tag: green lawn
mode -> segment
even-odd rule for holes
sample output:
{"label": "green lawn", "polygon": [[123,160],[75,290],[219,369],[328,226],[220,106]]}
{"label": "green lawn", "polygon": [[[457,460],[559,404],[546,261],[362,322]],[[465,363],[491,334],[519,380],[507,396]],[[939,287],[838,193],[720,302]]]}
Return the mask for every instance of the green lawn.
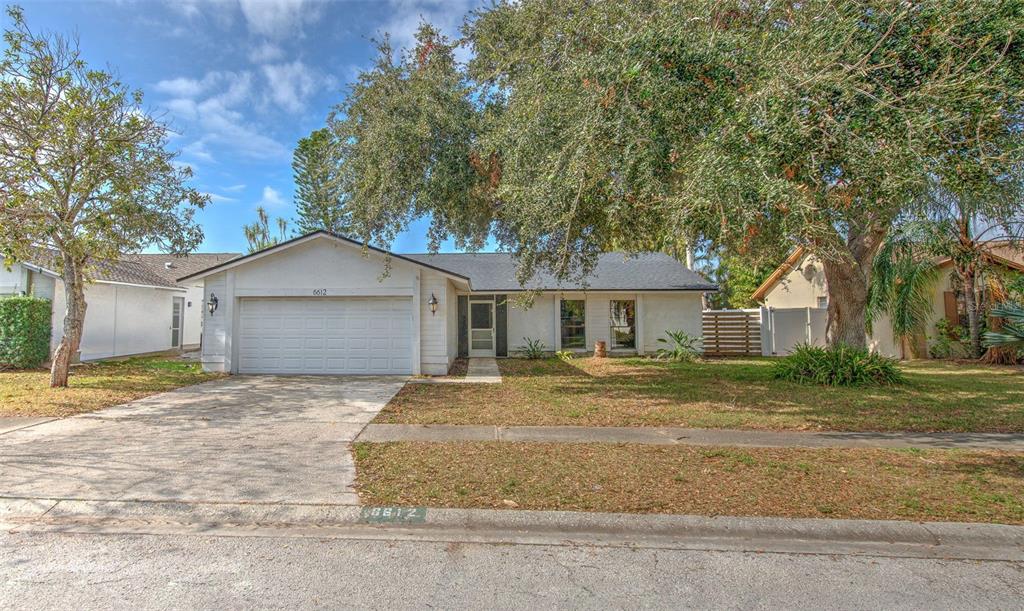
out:
{"label": "green lawn", "polygon": [[0,416],[28,416],[61,417],[93,411],[169,390],[217,378],[220,374],[203,373],[198,363],[158,357],[85,364],[73,367],[68,388],[49,388],[49,371],[39,370],[0,371]]}
{"label": "green lawn", "polygon": [[908,383],[896,387],[828,388],[773,380],[769,359],[713,360],[687,364],[668,363],[646,359],[585,359],[564,362],[556,359],[534,361],[514,359],[498,360],[504,381],[497,385],[407,385],[375,420],[386,423],[525,425],[662,426],[798,430],[1024,432],[1024,372],[1020,368],[968,365],[937,361],[918,361],[902,365]]}
{"label": "green lawn", "polygon": [[1024,457],[1021,453],[926,450],[752,448],[621,445],[617,444],[536,444],[493,442],[441,443],[356,443],[355,452],[360,497],[363,504],[472,508],[510,508],[585,511],[719,515],[1024,523]]}

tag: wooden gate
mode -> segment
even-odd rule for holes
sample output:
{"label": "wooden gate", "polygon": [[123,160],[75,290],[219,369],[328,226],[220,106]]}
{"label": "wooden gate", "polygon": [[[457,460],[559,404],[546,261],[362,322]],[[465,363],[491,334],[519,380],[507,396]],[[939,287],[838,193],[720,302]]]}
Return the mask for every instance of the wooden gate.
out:
{"label": "wooden gate", "polygon": [[704,354],[710,356],[760,356],[762,352],[761,329],[761,311],[757,309],[750,310],[703,310],[703,340]]}

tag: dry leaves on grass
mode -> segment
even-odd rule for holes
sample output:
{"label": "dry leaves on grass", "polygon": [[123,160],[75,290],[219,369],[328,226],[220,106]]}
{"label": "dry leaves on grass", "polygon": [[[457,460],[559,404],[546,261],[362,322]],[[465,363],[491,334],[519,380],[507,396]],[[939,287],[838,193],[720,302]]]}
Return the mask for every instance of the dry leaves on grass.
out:
{"label": "dry leaves on grass", "polygon": [[361,498],[367,504],[502,508],[510,501],[524,509],[683,514],[931,520],[1024,523],[1024,454],[943,450],[911,451],[856,449],[741,448],[594,444],[460,443],[403,443],[357,444],[357,472]]}
{"label": "dry leaves on grass", "polygon": [[199,364],[164,358],[142,358],[73,366],[68,388],[49,388],[49,371],[37,370],[0,372],[0,416],[64,417],[89,412],[178,388],[218,378],[220,374],[203,373]]}
{"label": "dry leaves on grass", "polygon": [[772,379],[769,359],[722,360],[677,364],[634,358],[582,359],[570,361],[499,359],[503,382],[496,385],[411,385],[402,390],[376,419],[381,423],[444,424],[630,426],[668,426],[788,430],[1024,432],[1024,375],[1008,367],[965,366],[940,362],[910,363],[903,365],[909,382],[906,386],[886,388],[817,388]]}

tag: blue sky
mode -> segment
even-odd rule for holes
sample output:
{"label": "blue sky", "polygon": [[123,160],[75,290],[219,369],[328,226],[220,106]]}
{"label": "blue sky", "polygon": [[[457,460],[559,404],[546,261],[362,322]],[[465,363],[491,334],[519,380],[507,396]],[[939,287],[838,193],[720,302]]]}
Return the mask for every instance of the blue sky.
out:
{"label": "blue sky", "polygon": [[[373,62],[375,39],[388,32],[397,46],[408,46],[422,17],[453,35],[475,0],[21,0],[29,25],[34,29],[78,34],[85,59],[94,67],[113,69],[127,85],[144,90],[146,107],[169,123],[177,133],[171,143],[195,172],[194,186],[211,195],[211,204],[198,214],[206,236],[201,251],[245,251],[241,225],[253,220],[255,207],[262,204],[272,216],[290,218],[294,215],[291,153],[297,140],[323,124],[330,108],[342,99],[346,85]],[[418,223],[391,245],[395,252],[425,252],[425,222]]]}

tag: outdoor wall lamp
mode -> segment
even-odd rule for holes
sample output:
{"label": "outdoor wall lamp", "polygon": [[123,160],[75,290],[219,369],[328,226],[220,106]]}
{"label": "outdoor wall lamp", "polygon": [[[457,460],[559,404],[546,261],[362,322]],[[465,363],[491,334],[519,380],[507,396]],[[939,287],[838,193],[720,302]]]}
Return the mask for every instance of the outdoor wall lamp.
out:
{"label": "outdoor wall lamp", "polygon": [[432,293],[430,298],[427,302],[430,307],[430,312],[431,310],[432,315],[436,314],[437,305],[439,303],[435,295]]}
{"label": "outdoor wall lamp", "polygon": [[211,293],[210,297],[207,303],[207,308],[210,315],[213,315],[218,308],[219,300],[215,294]]}

